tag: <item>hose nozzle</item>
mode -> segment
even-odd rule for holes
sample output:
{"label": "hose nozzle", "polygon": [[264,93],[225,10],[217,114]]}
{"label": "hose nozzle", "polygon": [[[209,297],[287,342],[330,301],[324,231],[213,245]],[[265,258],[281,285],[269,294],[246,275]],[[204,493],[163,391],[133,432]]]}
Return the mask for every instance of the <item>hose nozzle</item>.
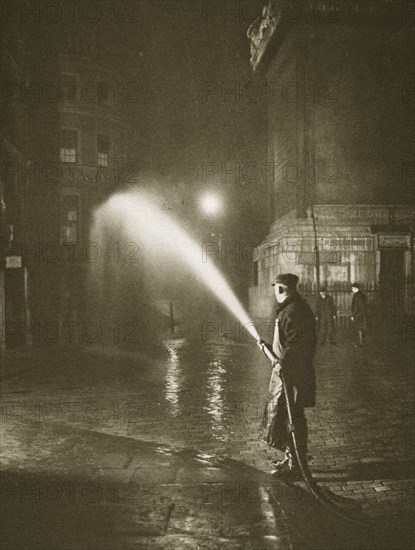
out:
{"label": "hose nozzle", "polygon": [[266,357],[270,360],[271,363],[274,363],[278,361],[277,357],[273,352],[270,345],[263,341],[259,339],[257,339],[257,344]]}

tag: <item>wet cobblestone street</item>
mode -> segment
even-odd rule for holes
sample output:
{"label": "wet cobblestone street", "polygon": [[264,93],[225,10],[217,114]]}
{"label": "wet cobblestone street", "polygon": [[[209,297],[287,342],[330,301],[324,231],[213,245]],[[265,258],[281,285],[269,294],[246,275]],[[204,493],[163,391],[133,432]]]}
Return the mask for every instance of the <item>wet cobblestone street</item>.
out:
{"label": "wet cobblestone street", "polygon": [[[124,548],[181,548],[216,547],[218,539],[210,539],[206,546],[192,546],[193,542],[178,542],[177,535],[204,529],[206,533],[215,533],[214,520],[191,511],[185,497],[178,497],[177,487],[188,487],[203,483],[211,504],[224,505],[223,484],[232,481],[233,501],[238,490],[238,507],[245,499],[240,487],[247,489],[246,480],[256,480],[254,504],[237,512],[241,517],[230,522],[224,536],[222,519],[222,545],[226,548],[331,548],[329,538],[318,547],[310,538],[313,509],[302,496],[305,485],[301,482],[288,485],[278,482],[279,491],[272,504],[261,492],[261,483],[270,485],[269,462],[277,456],[259,439],[259,427],[270,374],[269,364],[252,344],[223,341],[200,342],[178,338],[166,340],[164,350],[157,358],[109,348],[66,349],[55,355],[44,350],[30,356],[30,352],[9,352],[3,377],[2,414],[3,418],[2,463],[6,477],[29,472],[45,475],[79,476],[83,478],[132,483],[148,490],[147,504],[151,513],[152,493],[166,505],[152,507],[160,512],[163,528],[151,542],[149,533],[123,526],[123,533],[129,533],[130,541]],[[414,510],[413,459],[413,370],[410,345],[396,339],[385,346],[380,335],[359,351],[346,341],[338,345],[319,348],[316,363],[318,382],[318,406],[307,411],[310,433],[310,467],[317,482],[341,497],[354,499],[366,516],[407,528]],[[159,486],[156,492],[149,489],[149,482]],[[161,534],[174,537],[161,543]],[[72,467],[64,461],[68,455],[73,459]],[[204,517],[204,525],[197,524],[196,517]],[[140,546],[130,538],[140,535]],[[111,443],[104,444],[102,437],[110,438]],[[20,366],[13,372],[16,359]],[[173,498],[171,485],[176,487]]]}

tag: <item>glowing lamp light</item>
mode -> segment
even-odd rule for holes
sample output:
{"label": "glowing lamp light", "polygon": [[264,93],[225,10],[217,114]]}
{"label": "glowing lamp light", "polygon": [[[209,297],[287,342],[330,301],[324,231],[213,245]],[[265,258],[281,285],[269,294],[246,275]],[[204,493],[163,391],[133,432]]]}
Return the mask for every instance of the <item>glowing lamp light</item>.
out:
{"label": "glowing lamp light", "polygon": [[[255,340],[259,341],[260,337],[244,308],[237,298],[226,280],[215,265],[200,261],[204,254],[203,248],[182,229],[178,221],[168,215],[154,202],[142,192],[127,191],[119,193],[113,196],[96,210],[94,227],[92,229],[93,241],[99,242],[99,236],[105,229],[105,225],[113,221],[122,225],[125,234],[132,241],[147,244],[149,249],[160,248],[160,251],[167,249],[176,251],[178,257],[191,268],[197,278],[205,283],[223,304],[228,308]],[[212,195],[205,195],[202,207],[212,213],[216,213],[221,209],[222,205],[219,199]]]}
{"label": "glowing lamp light", "polygon": [[201,200],[201,206],[204,211],[208,214],[212,214],[212,215],[216,214],[221,210],[222,206],[220,199],[216,196],[211,194],[206,194],[208,195],[203,196]]}

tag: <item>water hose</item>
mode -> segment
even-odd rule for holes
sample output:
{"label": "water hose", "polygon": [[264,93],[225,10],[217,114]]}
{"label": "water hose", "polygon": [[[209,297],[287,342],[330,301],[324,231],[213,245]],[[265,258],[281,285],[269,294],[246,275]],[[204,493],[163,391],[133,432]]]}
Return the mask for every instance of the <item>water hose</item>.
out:
{"label": "water hose", "polygon": [[[313,478],[308,466],[300,454],[298,449],[294,421],[293,423],[292,407],[288,390],[282,370],[279,375],[281,380],[284,393],[289,424],[289,428],[295,454],[300,471],[303,479],[309,492],[317,502],[330,509],[330,511],[339,517],[353,523],[366,527],[371,526],[370,522],[352,517],[345,513],[323,494],[317,483]],[[266,357],[270,360],[272,364],[278,363],[278,359],[269,346],[258,339],[258,345]]]}

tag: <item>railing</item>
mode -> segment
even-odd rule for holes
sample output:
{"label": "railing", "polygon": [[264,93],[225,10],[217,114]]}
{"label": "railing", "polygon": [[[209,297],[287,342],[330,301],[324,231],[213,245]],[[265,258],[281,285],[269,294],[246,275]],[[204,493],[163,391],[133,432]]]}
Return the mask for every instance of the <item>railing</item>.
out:
{"label": "railing", "polygon": [[[391,320],[415,316],[415,282],[406,282],[401,285],[392,283],[383,289],[373,283],[361,283],[361,289],[367,297],[368,309],[368,319],[375,323],[384,320]],[[333,283],[328,285],[327,292],[334,298],[339,327],[346,328],[351,325],[351,309],[352,295],[350,283]],[[249,292],[252,317],[268,319],[275,307],[275,299],[271,288],[263,287],[250,287]],[[307,301],[314,312],[318,293],[316,283],[300,283],[299,292]]]}
{"label": "railing", "polygon": [[[336,313],[339,327],[345,328],[351,325],[351,311],[352,295],[350,283],[336,283],[327,287],[327,293],[333,297],[336,309]],[[300,292],[310,305],[315,313],[318,293],[316,283],[304,283],[298,286]],[[368,309],[368,314],[373,311],[373,307],[376,302],[376,294],[375,285],[371,283],[366,284],[362,284],[361,289],[367,297]]]}
{"label": "railing", "polygon": [[[368,318],[374,321],[379,321],[385,319],[398,319],[404,317],[409,317],[414,315],[414,283],[408,282],[401,285],[392,283],[383,289],[373,283],[361,283],[361,289],[365,294],[367,298],[368,310]],[[349,283],[335,283],[328,286],[327,290],[328,294],[332,295],[336,306],[338,320],[341,327],[346,327],[350,325],[351,307],[352,295]],[[300,285],[300,291],[310,304],[314,309],[317,295],[316,283],[308,283]]]}

